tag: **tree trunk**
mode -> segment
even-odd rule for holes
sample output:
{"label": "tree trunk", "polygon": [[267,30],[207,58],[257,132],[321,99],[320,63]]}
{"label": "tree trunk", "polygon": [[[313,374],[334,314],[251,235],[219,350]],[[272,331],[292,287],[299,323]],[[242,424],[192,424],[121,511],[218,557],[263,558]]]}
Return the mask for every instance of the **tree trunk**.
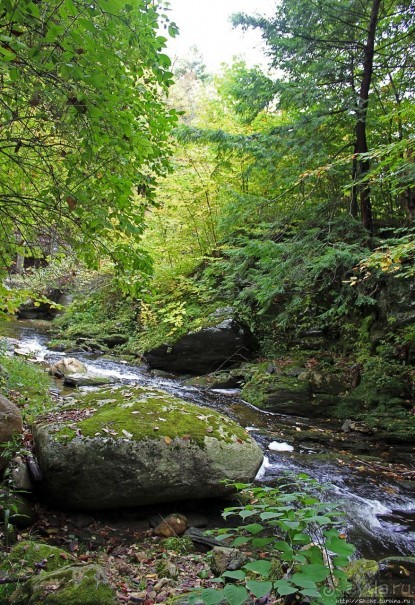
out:
{"label": "tree trunk", "polygon": [[370,160],[366,157],[360,157],[364,154],[367,154],[368,150],[366,129],[369,95],[373,72],[373,66],[375,47],[375,37],[380,8],[383,0],[372,0],[371,14],[370,19],[366,42],[364,49],[363,71],[356,114],[355,135],[355,153],[358,158],[358,163],[357,178],[361,181],[359,185],[361,217],[363,225],[371,234],[373,231],[373,220],[370,193],[370,186],[368,182],[364,180],[370,169]]}

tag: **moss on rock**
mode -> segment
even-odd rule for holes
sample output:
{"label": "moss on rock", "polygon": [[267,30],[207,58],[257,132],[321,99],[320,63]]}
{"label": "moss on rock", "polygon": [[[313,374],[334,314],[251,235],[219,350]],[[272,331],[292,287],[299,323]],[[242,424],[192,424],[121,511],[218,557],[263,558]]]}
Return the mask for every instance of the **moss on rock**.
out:
{"label": "moss on rock", "polygon": [[42,574],[34,577],[18,588],[11,598],[14,605],[115,605],[115,590],[109,585],[103,570],[100,566],[92,564],[84,566],[66,566],[51,572]]}
{"label": "moss on rock", "polygon": [[[0,570],[2,574],[12,577],[21,577],[25,576],[29,573],[33,573],[41,563],[42,567],[41,575],[42,573],[54,571],[66,565],[71,561],[75,562],[75,558],[65,551],[57,547],[32,541],[23,541],[13,547],[6,559],[0,562]],[[16,584],[5,584],[0,586],[0,603],[15,603],[15,600],[9,600],[10,595],[16,590]]]}
{"label": "moss on rock", "polygon": [[132,440],[150,439],[155,440],[165,437],[173,439],[185,437],[203,447],[207,436],[215,437],[228,443],[238,440],[248,441],[249,437],[244,429],[229,419],[208,408],[199,408],[192,404],[171,396],[164,392],[156,389],[134,387],[133,388],[114,387],[110,389],[100,390],[99,395],[95,392],[84,393],[77,396],[77,402],[82,408],[90,410],[88,417],[76,422],[76,429],[73,422],[65,426],[57,425],[56,440],[67,442],[81,435],[85,438],[94,438],[100,434],[115,438],[126,438],[127,432]]}
{"label": "moss on rock", "polygon": [[76,402],[38,419],[33,428],[36,451],[44,477],[44,495],[59,505],[88,510],[120,507],[198,498],[222,496],[230,491],[224,482],[248,482],[253,480],[261,464],[263,457],[261,450],[244,429],[228,418],[213,410],[184,401],[159,390],[135,387],[115,387],[81,394]]}

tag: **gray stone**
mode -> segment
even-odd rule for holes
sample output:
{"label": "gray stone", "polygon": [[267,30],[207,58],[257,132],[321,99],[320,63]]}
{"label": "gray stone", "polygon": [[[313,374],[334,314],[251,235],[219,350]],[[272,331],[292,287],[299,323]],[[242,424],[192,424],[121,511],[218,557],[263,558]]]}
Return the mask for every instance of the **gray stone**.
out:
{"label": "gray stone", "polygon": [[26,461],[20,456],[16,456],[13,460],[11,464],[10,473],[10,477],[12,485],[15,490],[32,491],[34,488]]}
{"label": "gray stone", "polygon": [[58,375],[58,377],[65,376],[69,374],[75,374],[86,373],[87,370],[84,364],[76,359],[71,357],[65,357],[60,360],[51,367],[49,372],[53,375]]}
{"label": "gray stone", "polygon": [[255,339],[247,327],[235,319],[227,318],[213,325],[194,332],[190,332],[174,343],[163,344],[145,353],[144,358],[150,367],[180,374],[206,374],[222,368],[238,365],[250,358],[256,347]]}
{"label": "gray stone", "polygon": [[72,374],[72,375],[64,377],[64,386],[74,387],[75,388],[85,386],[101,386],[115,383],[116,379],[112,377],[108,376],[90,376],[79,374]]}
{"label": "gray stone", "polygon": [[[22,417],[19,408],[5,397],[0,394],[0,444],[4,444],[12,440],[15,435],[19,435],[23,433]],[[7,463],[7,459],[0,457],[0,469],[5,467]]]}
{"label": "gray stone", "polygon": [[226,571],[234,571],[240,569],[243,565],[247,563],[248,559],[247,555],[238,549],[234,548],[221,547],[215,546],[211,552],[211,568],[214,573],[220,575]]}
{"label": "gray stone", "polygon": [[[230,493],[222,480],[248,482],[253,480],[264,457],[259,447],[243,429],[231,420],[210,409],[200,407],[173,397],[162,391],[135,387],[113,389],[79,395],[87,400],[88,417],[77,422],[59,420],[59,408],[56,423],[49,412],[46,420],[38,419],[33,427],[33,432],[37,457],[44,476],[43,490],[48,499],[62,506],[87,510],[134,506],[152,503],[215,497]],[[82,402],[75,407],[82,410]]]}

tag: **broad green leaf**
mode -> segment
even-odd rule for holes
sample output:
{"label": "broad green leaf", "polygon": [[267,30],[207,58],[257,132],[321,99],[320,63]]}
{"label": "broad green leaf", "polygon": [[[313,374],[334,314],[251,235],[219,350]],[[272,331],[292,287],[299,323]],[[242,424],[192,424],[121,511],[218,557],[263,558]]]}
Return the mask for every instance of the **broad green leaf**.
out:
{"label": "broad green leaf", "polygon": [[305,564],[307,565],[302,565],[301,570],[301,576],[309,579],[315,582],[319,582],[325,579],[329,576],[330,572],[328,568],[323,564]]}
{"label": "broad green leaf", "polygon": [[233,584],[229,584],[224,587],[223,592],[226,599],[229,605],[242,605],[249,597],[248,591],[244,587]]}
{"label": "broad green leaf", "polygon": [[241,570],[237,570],[233,571],[225,571],[222,575],[222,577],[229,578],[237,580],[244,580],[246,576],[245,572]]}
{"label": "broad green leaf", "polygon": [[252,580],[245,582],[248,589],[255,597],[259,598],[263,597],[271,592],[273,586],[272,582],[267,581],[263,582]]}
{"label": "broad green leaf", "polygon": [[317,586],[316,581],[310,578],[309,574],[304,574],[300,572],[296,573],[294,573],[290,578],[290,580],[299,586],[303,588],[316,588]]}
{"label": "broad green leaf", "polygon": [[252,524],[245,525],[244,528],[245,530],[254,535],[255,535],[263,531],[264,527],[260,524],[256,523],[252,523]]}
{"label": "broad green leaf", "polygon": [[311,522],[316,523],[320,525],[324,525],[329,524],[333,521],[328,517],[323,515],[314,515],[306,518],[307,522]]}
{"label": "broad green leaf", "polygon": [[256,511],[254,510],[248,510],[246,509],[239,512],[239,516],[244,519],[248,517],[256,514]]}
{"label": "broad green leaf", "polygon": [[261,521],[262,520],[266,520],[278,518],[282,516],[284,514],[281,512],[264,512],[260,514]]}
{"label": "broad green leaf", "polygon": [[293,542],[304,544],[308,544],[312,541],[310,536],[307,534],[301,533],[297,533],[299,534],[295,534],[293,538]]}
{"label": "broad green leaf", "polygon": [[275,541],[274,544],[275,549],[285,553],[291,553],[293,549],[292,548],[290,544],[284,541]]}
{"label": "broad green leaf", "polygon": [[351,556],[356,550],[355,546],[346,542],[345,540],[337,537],[331,537],[326,542],[326,548],[330,551],[336,554],[340,555]]}
{"label": "broad green leaf", "polygon": [[249,571],[253,572],[258,573],[263,576],[268,576],[272,567],[272,562],[267,560],[256,560],[247,564],[243,568]]}
{"label": "broad green leaf", "polygon": [[299,591],[303,596],[305,596],[317,598],[321,598],[321,594],[318,590],[311,588],[307,588]]}
{"label": "broad green leaf", "polygon": [[207,605],[215,605],[224,599],[224,591],[219,589],[218,590],[212,589],[206,589],[201,592],[200,597],[204,602]]}
{"label": "broad green leaf", "polygon": [[0,56],[0,60],[2,59],[5,61],[12,61],[16,58],[16,54],[10,50],[0,45],[0,53],[2,56],[1,58]]}
{"label": "broad green leaf", "polygon": [[298,588],[294,586],[289,582],[285,580],[279,580],[275,582],[274,583],[274,587],[277,591],[279,595],[284,596],[296,593],[298,589]]}
{"label": "broad green leaf", "polygon": [[231,542],[232,546],[238,547],[243,545],[246,544],[252,540],[252,538],[248,537],[243,537],[241,536],[236,538]]}
{"label": "broad green leaf", "polygon": [[344,556],[338,556],[333,558],[332,563],[337,567],[346,567],[349,563],[349,558]]}
{"label": "broad green leaf", "polygon": [[258,547],[260,548],[269,545],[273,544],[274,540],[272,537],[266,538],[255,538],[255,537],[250,539],[254,547]]}

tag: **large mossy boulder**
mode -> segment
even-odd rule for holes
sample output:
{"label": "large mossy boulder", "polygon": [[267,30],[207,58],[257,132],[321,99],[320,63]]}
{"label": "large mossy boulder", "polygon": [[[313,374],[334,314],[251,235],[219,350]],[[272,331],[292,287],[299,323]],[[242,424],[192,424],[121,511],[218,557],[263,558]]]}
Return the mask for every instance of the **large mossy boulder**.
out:
{"label": "large mossy boulder", "polygon": [[59,409],[36,421],[33,430],[36,452],[44,476],[43,491],[48,500],[65,507],[80,509],[104,509],[135,506],[153,503],[222,496],[229,491],[223,480],[249,482],[254,478],[263,458],[261,450],[242,427],[215,411],[173,397],[162,391],[147,388],[129,387],[113,387],[104,390],[80,394],[75,407]]}
{"label": "large mossy boulder", "polygon": [[236,366],[250,358],[256,347],[256,342],[249,328],[232,316],[232,309],[219,310],[209,318],[209,325],[199,330],[188,333],[175,342],[163,344],[144,353],[144,357],[150,367],[180,374],[190,374],[194,375],[207,374],[223,368]]}

